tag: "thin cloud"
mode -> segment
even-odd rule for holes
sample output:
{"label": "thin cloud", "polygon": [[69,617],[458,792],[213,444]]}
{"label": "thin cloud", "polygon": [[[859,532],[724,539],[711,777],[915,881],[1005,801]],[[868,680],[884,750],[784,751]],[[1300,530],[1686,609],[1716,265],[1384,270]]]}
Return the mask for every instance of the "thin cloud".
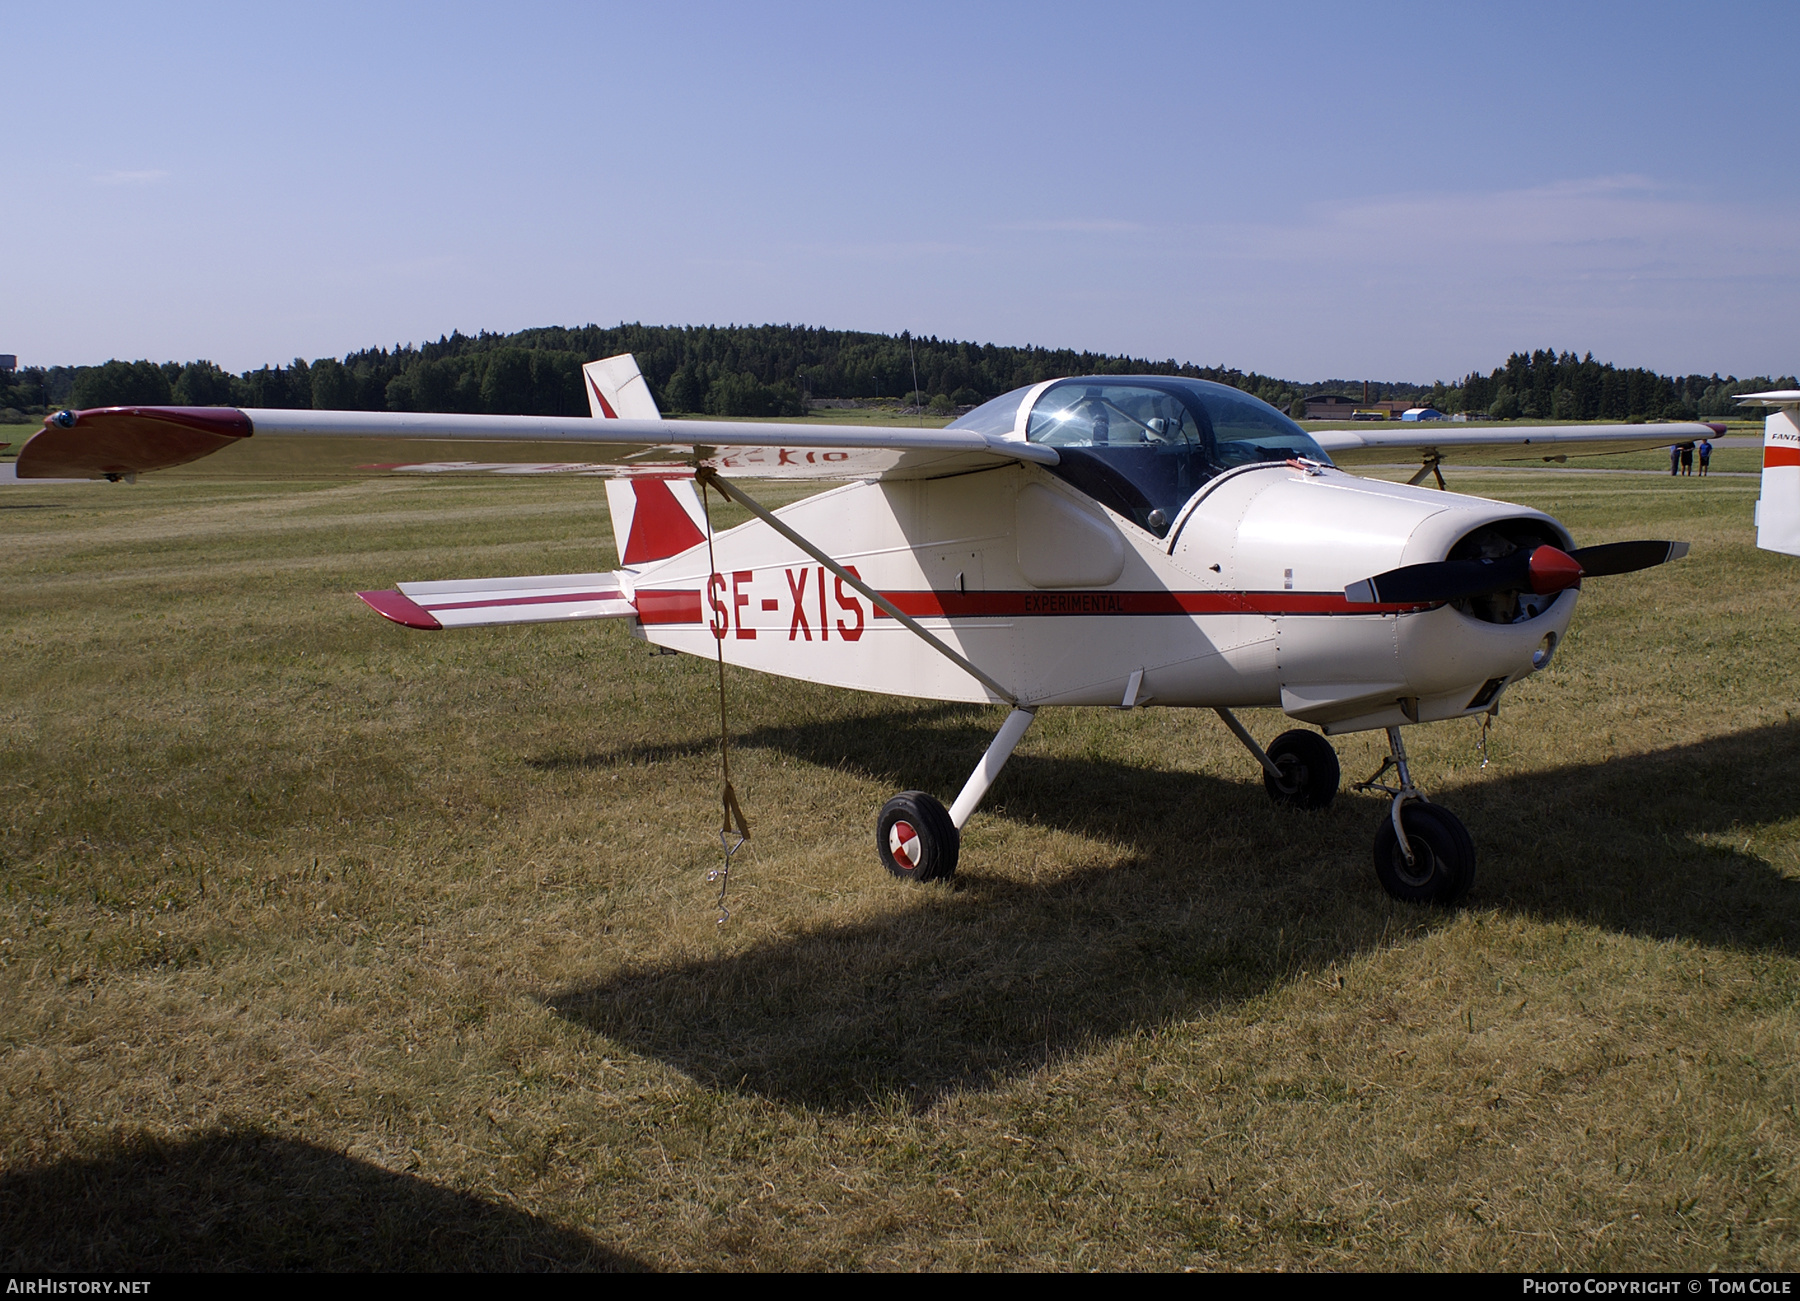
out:
{"label": "thin cloud", "polygon": [[1293,224],[1225,227],[1208,232],[1229,242],[1242,255],[1283,262],[1324,261],[1367,268],[1405,266],[1432,271],[1527,264],[1540,274],[1626,273],[1674,263],[1723,275],[1755,264],[1766,270],[1800,267],[1800,235],[1789,218],[1748,204],[1698,200],[1670,194],[1640,177],[1608,177],[1528,189],[1488,192],[1413,193],[1313,207],[1304,219]]}
{"label": "thin cloud", "polygon": [[[1615,176],[1505,191],[1415,192],[1310,205],[1285,222],[1210,224],[1189,228],[1185,248],[1170,250],[1197,294],[1207,294],[1218,317],[1234,320],[1236,352],[1279,356],[1290,373],[1454,374],[1548,340],[1635,364],[1753,372],[1791,367],[1790,336],[1777,324],[1800,279],[1800,226],[1768,205],[1693,196],[1636,176]],[[1305,310],[1271,323],[1265,309],[1269,300],[1305,304]]]}
{"label": "thin cloud", "polygon": [[117,170],[97,175],[92,178],[94,183],[101,185],[116,186],[137,186],[154,184],[163,181],[171,174],[167,171],[160,169],[144,169],[142,170]]}
{"label": "thin cloud", "polygon": [[1147,228],[1141,223],[1117,219],[1080,219],[1073,218],[1028,221],[996,225],[995,230],[1013,232],[1094,233],[1105,234],[1134,233],[1143,231]]}

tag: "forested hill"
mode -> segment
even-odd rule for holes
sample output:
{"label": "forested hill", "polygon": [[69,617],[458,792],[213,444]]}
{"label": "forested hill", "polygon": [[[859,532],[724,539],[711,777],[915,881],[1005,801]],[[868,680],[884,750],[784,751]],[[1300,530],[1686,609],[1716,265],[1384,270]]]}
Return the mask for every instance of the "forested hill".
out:
{"label": "forested hill", "polygon": [[[538,328],[511,334],[451,334],[431,343],[362,350],[346,356],[230,374],[210,362],[110,361],[100,366],[31,368],[0,376],[0,406],[20,412],[130,404],[162,404],[547,414],[586,414],[580,366],[587,361],[628,351],[634,353],[660,407],[667,412],[730,415],[800,415],[807,399],[889,399],[948,411],[1042,379],[1071,374],[1160,374],[1199,377],[1235,386],[1298,414],[1298,399],[1325,392],[1365,393],[1362,381],[1296,382],[1239,370],[1125,356],[781,325],[672,327],[624,325]],[[1500,418],[1622,419],[1727,415],[1736,410],[1731,395],[1764,387],[1797,387],[1794,378],[1668,377],[1643,369],[1625,370],[1568,352],[1517,353],[1489,374],[1473,373],[1452,384],[1372,384],[1369,397],[1427,402],[1444,411],[1490,412]]]}
{"label": "forested hill", "polygon": [[1299,386],[1240,371],[1069,350],[1001,346],[795,326],[665,327],[635,325],[537,328],[512,334],[449,335],[431,343],[377,349],[233,375],[206,361],[183,363],[120,362],[19,372],[19,390],[33,382],[47,397],[20,391],[8,405],[182,404],[584,415],[588,410],[579,369],[587,360],[633,352],[662,410],[730,415],[800,414],[805,398],[903,400],[913,393],[915,360],[919,403],[938,396],[940,407],[972,404],[1021,385],[1062,375],[1090,373],[1186,374],[1232,384],[1285,406]]}

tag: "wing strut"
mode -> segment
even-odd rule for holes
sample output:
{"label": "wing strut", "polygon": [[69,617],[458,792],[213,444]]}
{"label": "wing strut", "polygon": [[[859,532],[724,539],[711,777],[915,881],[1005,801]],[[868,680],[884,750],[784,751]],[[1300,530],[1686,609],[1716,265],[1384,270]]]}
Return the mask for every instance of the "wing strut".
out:
{"label": "wing strut", "polygon": [[898,608],[894,604],[792,529],[772,513],[720,476],[709,466],[701,465],[696,472],[696,478],[720,491],[725,496],[741,505],[860,593],[1015,709],[1022,708],[1022,703],[1013,693]]}
{"label": "wing strut", "polygon": [[1433,448],[1424,451],[1422,468],[1407,481],[1409,486],[1417,486],[1429,477],[1435,476],[1437,485],[1440,490],[1448,490],[1440,468],[1442,457],[1439,449]]}

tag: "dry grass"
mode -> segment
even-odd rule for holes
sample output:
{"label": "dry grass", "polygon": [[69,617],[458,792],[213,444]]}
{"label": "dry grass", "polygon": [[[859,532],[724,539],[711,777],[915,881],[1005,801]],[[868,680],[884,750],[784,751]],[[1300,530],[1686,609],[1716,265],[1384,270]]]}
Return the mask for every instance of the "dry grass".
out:
{"label": "dry grass", "polygon": [[[757,834],[723,933],[710,906],[716,783],[709,665],[656,657],[611,625],[416,635],[376,620],[347,593],[399,579],[584,569],[612,563],[598,484],[545,482],[13,488],[0,501],[0,636],[0,1267],[1274,1267],[1471,1268],[1797,1266],[1795,987],[1800,974],[1800,730],[1792,711],[1795,563],[1749,546],[1754,480],[1460,472],[1456,487],[1545,505],[1588,540],[1691,537],[1694,556],[1666,570],[1591,585],[1553,670],[1511,692],[1482,773],[1472,723],[1417,731],[1418,773],[1471,827],[1483,857],[1470,908],[1450,915],[1388,903],[1367,862],[1378,804],[1348,795],[1320,816],[1278,813],[1245,756],[1211,717],[1156,711],[1046,713],[969,832],[956,888],[908,888],[881,875],[870,842],[874,809],[902,785],[952,793],[998,720],[995,710],[916,704],[734,674],[738,780]],[[1347,777],[1375,768],[1372,737],[1340,744]]]}

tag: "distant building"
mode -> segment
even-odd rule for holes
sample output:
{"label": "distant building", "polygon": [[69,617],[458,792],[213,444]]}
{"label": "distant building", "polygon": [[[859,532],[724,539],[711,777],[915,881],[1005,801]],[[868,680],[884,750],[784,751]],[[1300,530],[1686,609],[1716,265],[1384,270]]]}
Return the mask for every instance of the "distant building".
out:
{"label": "distant building", "polygon": [[[1391,420],[1415,418],[1406,416],[1407,411],[1416,409],[1416,399],[1371,399],[1366,397],[1361,401],[1342,394],[1322,394],[1305,398],[1305,419],[1369,420]],[[1434,413],[1429,418],[1443,418],[1442,413]]]}
{"label": "distant building", "polygon": [[17,357],[13,354],[0,354],[0,373],[11,373],[17,369]]}
{"label": "distant building", "polygon": [[1400,414],[1401,421],[1423,421],[1442,420],[1446,418],[1443,413],[1429,407],[1415,407],[1407,409]]}
{"label": "distant building", "polygon": [[1340,394],[1323,394],[1305,398],[1305,419],[1349,419],[1357,405],[1353,398]]}

